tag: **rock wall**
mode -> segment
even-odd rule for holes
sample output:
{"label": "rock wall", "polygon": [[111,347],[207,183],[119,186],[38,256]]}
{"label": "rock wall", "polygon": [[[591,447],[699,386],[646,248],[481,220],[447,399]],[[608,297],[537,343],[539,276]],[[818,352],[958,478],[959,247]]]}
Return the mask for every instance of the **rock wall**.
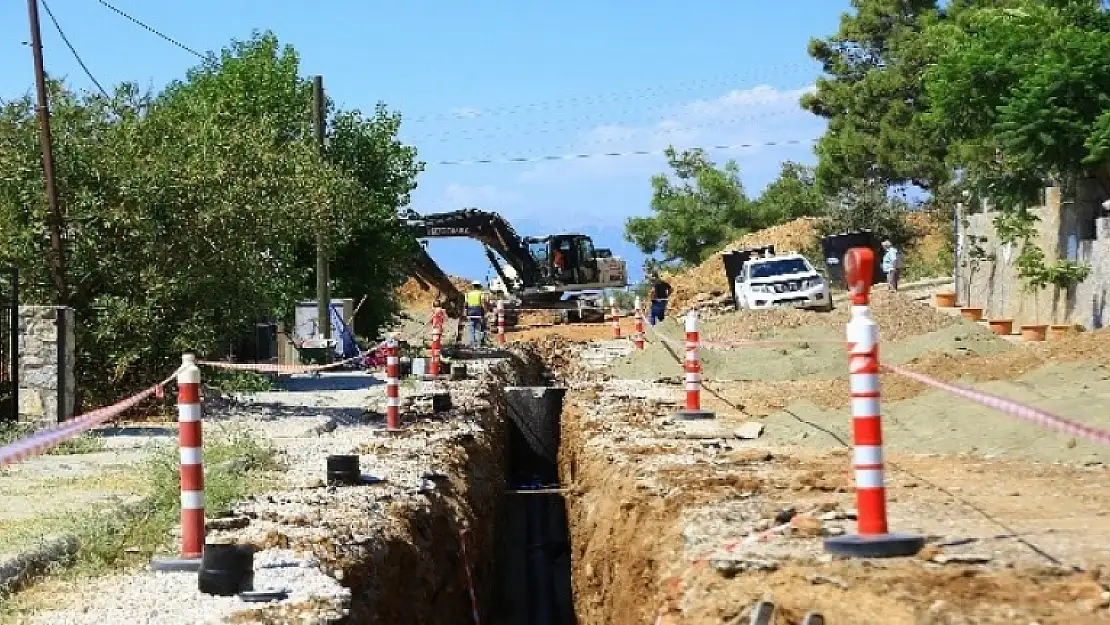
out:
{"label": "rock wall", "polygon": [[73,416],[75,401],[74,367],[75,363],[74,312],[71,308],[47,306],[22,306],[19,310],[19,413],[21,421],[43,426],[59,423]]}
{"label": "rock wall", "polygon": [[[1043,205],[1030,211],[1038,217],[1036,242],[1044,252],[1046,261],[1066,259],[1090,266],[1088,278],[1070,289],[1047,288],[1037,293],[1029,292],[1015,265],[1020,250],[1014,245],[1002,245],[992,224],[997,212],[991,210],[967,216],[967,226],[960,231],[959,305],[984,308],[984,318],[1011,318],[1018,324],[1053,323],[1059,324],[1078,323],[1089,329],[1099,329],[1106,324],[1106,303],[1110,286],[1110,218],[1099,216],[1098,198],[1082,194],[1073,201],[1063,201],[1058,188],[1046,188]],[[980,244],[988,258],[976,263],[968,258],[970,236],[986,238]]]}

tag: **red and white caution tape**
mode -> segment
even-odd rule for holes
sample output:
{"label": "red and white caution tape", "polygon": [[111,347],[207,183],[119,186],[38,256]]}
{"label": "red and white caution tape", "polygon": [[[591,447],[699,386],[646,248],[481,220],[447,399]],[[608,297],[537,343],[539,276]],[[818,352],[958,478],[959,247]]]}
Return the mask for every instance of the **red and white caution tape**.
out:
{"label": "red and white caution tape", "polygon": [[1110,445],[1110,431],[1097,428],[1072,421],[1037,408],[995,395],[959,385],[946,382],[895,365],[882,365],[884,369],[926,385],[945,391],[966,399],[1044,427],[1106,445]]}
{"label": "red and white caution tape", "polygon": [[322,365],[288,365],[261,363],[234,363],[219,361],[199,360],[197,364],[223,369],[264,373],[273,373],[290,375],[304,373],[313,373],[341,367],[364,359],[366,355],[383,347],[387,344],[383,342],[373,348],[363,351],[358,355],[344,360]]}
{"label": "red and white caution tape", "polygon": [[467,549],[467,537],[469,530],[463,528],[460,532],[460,541],[461,553],[465,571],[467,585],[471,602],[472,616],[475,625],[481,625],[479,608],[473,576]]}
{"label": "red and white caution tape", "polygon": [[151,396],[164,397],[164,386],[174,379],[172,375],[161,382],[137,394],[109,406],[103,407],[74,418],[56,426],[41,430],[0,448],[0,467],[11,465],[41,454],[53,447],[75,437],[108,421],[132,408]]}

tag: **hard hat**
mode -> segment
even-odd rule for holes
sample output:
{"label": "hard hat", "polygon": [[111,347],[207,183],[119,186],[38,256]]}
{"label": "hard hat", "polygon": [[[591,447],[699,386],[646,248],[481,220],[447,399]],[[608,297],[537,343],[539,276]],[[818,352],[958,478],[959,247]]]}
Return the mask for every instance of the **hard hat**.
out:
{"label": "hard hat", "polygon": [[480,281],[474,280],[472,283],[473,286],[481,287],[482,285],[482,283]]}

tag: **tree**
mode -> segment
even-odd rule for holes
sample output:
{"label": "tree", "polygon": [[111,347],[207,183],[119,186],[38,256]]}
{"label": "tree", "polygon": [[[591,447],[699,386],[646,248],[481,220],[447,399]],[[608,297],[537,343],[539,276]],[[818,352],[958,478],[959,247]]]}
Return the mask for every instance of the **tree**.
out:
{"label": "tree", "polygon": [[[73,93],[57,82],[51,82],[59,191],[65,210],[72,303],[77,312],[79,382],[93,401],[102,402],[161,378],[186,348],[218,356],[258,320],[290,312],[293,303],[310,292],[312,264],[301,253],[311,247],[315,227],[327,228],[330,242],[340,251],[373,229],[376,237],[339,276],[373,292],[387,292],[407,260],[392,212],[397,204],[406,201],[417,171],[414,152],[395,141],[398,119],[380,107],[371,121],[354,113],[338,113],[333,128],[335,162],[325,162],[311,138],[308,82],[298,76],[295,50],[280,47],[272,34],[256,34],[250,41],[236,42],[157,95],[144,94],[133,84],[120,85],[111,97]],[[47,212],[38,163],[37,129],[32,102],[25,96],[0,108],[0,263],[20,266],[24,292],[31,303],[55,302],[45,258]],[[379,296],[368,303],[370,310],[389,311]]]}
{"label": "tree", "polygon": [[831,203],[824,218],[817,223],[818,235],[825,236],[854,231],[870,230],[881,240],[889,240],[896,246],[900,248],[910,247],[919,234],[913,230],[907,220],[909,206],[905,200],[888,195],[886,186],[878,183],[856,182],[837,196],[836,201]]}
{"label": "tree", "polygon": [[650,205],[654,215],[650,217],[633,217],[626,221],[626,239],[635,244],[646,254],[663,253],[665,262],[676,260],[692,264],[699,263],[738,234],[759,227],[740,179],[739,165],[731,161],[719,170],[701,149],[686,150],[680,153],[671,146],[664,151],[676,182],[663,173],[652,177],[653,198]]}
{"label": "tree", "polygon": [[923,85],[932,107],[923,117],[934,133],[948,138],[951,146],[951,166],[963,170],[968,184],[1006,210],[1033,202],[1050,179],[1068,186],[1083,178],[1098,178],[1105,185],[1110,181],[1103,166],[1110,158],[1110,66],[1110,16],[1096,0],[1011,0],[957,4],[948,20],[931,25],[923,34],[925,45],[935,50],[936,63],[923,73]]}
{"label": "tree", "polygon": [[779,176],[767,186],[754,203],[753,208],[759,222],[765,227],[793,220],[801,217],[818,216],[824,214],[828,200],[817,187],[813,168],[790,161],[784,161]]}
{"label": "tree", "polygon": [[402,230],[396,217],[397,209],[408,204],[411,191],[415,189],[417,176],[425,165],[417,161],[415,148],[403,145],[397,138],[402,116],[388,111],[383,103],[378,103],[373,117],[365,118],[358,110],[338,113],[330,125],[328,159],[358,183],[361,209],[346,240],[336,246],[332,261],[332,275],[337,292],[358,296],[369,294],[375,297],[375,305],[365,307],[355,321],[355,330],[362,335],[370,335],[387,322],[397,310],[397,303],[391,298],[380,297],[384,293],[392,293],[408,276],[409,261],[416,251],[417,241],[406,231]]}
{"label": "tree", "polygon": [[948,180],[943,137],[936,128],[923,122],[920,115],[930,107],[920,80],[922,72],[932,61],[933,48],[921,45],[919,34],[928,26],[943,19],[936,0],[851,0],[855,12],[843,14],[838,32],[828,38],[811,40],[809,55],[819,61],[828,77],[817,80],[815,92],[805,95],[801,102],[802,107],[828,120],[828,132],[819,140],[816,149],[819,159],[815,177],[824,193],[835,193],[850,187],[859,179],[890,185],[914,184],[931,190]]}

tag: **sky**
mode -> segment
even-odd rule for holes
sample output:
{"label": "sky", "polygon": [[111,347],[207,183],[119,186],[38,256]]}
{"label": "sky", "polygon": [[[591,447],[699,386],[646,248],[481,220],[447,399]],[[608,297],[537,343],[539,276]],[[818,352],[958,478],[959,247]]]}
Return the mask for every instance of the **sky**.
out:
{"label": "sky", "polygon": [[[485,0],[452,3],[333,0],[314,4],[289,0],[212,0],[172,1],[108,0],[110,4],[195,51],[216,50],[256,30],[270,30],[300,52],[302,75],[322,74],[326,91],[343,108],[370,111],[380,100],[403,115],[402,140],[415,146],[426,167],[410,205],[421,214],[473,207],[502,213],[523,236],[580,231],[627,260],[632,278],[639,279],[643,255],[622,237],[627,217],[650,214],[651,176],[666,171],[663,147],[704,147],[718,164],[735,158],[750,196],[758,194],[777,174],[784,159],[813,164],[812,143],[824,131],[824,122],[798,108],[798,99],[818,79],[820,67],[805,54],[808,39],[833,34],[849,0],[794,0],[780,4],[713,0],[689,0],[681,11],[663,0],[563,0],[558,3]],[[199,58],[153,34],[95,0],[45,0],[70,41],[96,79],[106,87],[127,80],[157,90],[198,62]],[[0,98],[18,97],[34,88],[26,2],[0,2]],[[492,273],[478,243],[467,240],[436,240],[429,249],[448,273],[485,280]],[[40,8],[46,71],[83,90],[93,86],[59,36],[46,11]]]}

